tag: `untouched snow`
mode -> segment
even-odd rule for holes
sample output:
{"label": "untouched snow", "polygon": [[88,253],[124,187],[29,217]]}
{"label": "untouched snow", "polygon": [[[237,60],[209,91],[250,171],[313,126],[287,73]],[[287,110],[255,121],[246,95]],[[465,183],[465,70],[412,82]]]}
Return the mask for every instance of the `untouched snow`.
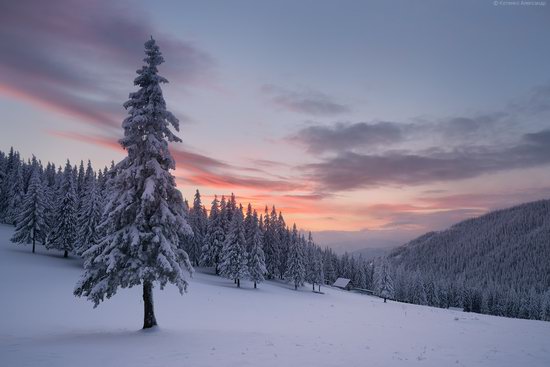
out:
{"label": "untouched snow", "polygon": [[156,313],[160,328],[145,332],[141,331],[143,306],[140,289],[120,290],[116,296],[93,309],[91,302],[73,297],[72,291],[81,271],[81,261],[74,258],[63,259],[61,254],[44,250],[41,245],[33,256],[29,248],[8,242],[14,228],[0,224],[0,366],[9,366],[263,366],[550,366],[550,322],[509,319],[391,302],[384,304],[382,299],[324,287],[325,295],[312,293],[309,286],[297,292],[290,285],[276,282],[261,283],[256,291],[249,282],[243,282],[243,288],[237,290],[232,281],[198,272],[191,281],[188,295],[180,296],[176,288],[171,286],[162,291],[155,289]]}

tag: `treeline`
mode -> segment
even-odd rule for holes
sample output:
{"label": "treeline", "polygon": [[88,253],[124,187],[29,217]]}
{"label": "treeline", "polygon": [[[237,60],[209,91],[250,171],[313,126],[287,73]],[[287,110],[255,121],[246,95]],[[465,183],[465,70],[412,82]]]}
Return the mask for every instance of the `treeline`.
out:
{"label": "treeline", "polygon": [[[290,281],[296,289],[307,282],[313,285],[332,284],[339,277],[351,278],[354,288],[375,289],[375,271],[373,263],[345,254],[339,257],[329,248],[321,249],[314,241],[311,233],[306,235],[297,229],[296,225],[288,226],[282,213],[277,211],[274,206],[259,213],[249,204],[246,209],[238,204],[234,195],[219,198],[215,196],[207,211],[198,189],[191,205],[184,200],[184,210],[193,233],[185,242],[184,248],[194,266],[214,267],[216,273],[234,280],[240,286],[240,280],[247,279],[253,281],[255,286],[265,279],[280,279]],[[19,153],[12,148],[7,154],[0,150],[0,222],[15,225],[16,229],[12,241],[23,244],[32,244],[34,253],[36,244],[62,251],[66,257],[70,254],[81,256],[102,237],[99,226],[103,216],[110,214],[103,211],[108,197],[110,180],[115,174],[114,165],[95,171],[90,161],[73,166],[68,160],[63,167],[57,167],[52,163],[44,164],[34,156],[26,161],[22,160]]]}
{"label": "treeline", "polygon": [[[239,287],[241,280],[248,279],[256,285],[266,279],[281,279],[289,281],[296,289],[307,282],[313,285],[331,284],[340,276],[349,277],[357,287],[366,288],[371,287],[373,274],[372,264],[346,255],[339,257],[328,248],[322,249],[314,243],[312,235],[299,232],[295,224],[291,227],[286,224],[283,214],[274,207],[258,214],[249,203],[246,210],[236,200],[235,195],[215,197],[207,210],[197,189],[192,205],[185,201],[183,209],[193,233],[185,242],[184,248],[194,266],[214,267],[216,274],[232,279]],[[12,148],[7,154],[0,150],[0,222],[17,226],[11,241],[22,244],[32,244],[33,253],[37,244],[61,251],[66,258],[71,254],[84,257],[85,252],[96,244],[103,234],[99,225],[103,217],[110,214],[104,212],[110,188],[110,181],[116,174],[114,165],[95,171],[90,161],[73,166],[68,160],[63,167],[57,167],[52,163],[44,164],[34,156],[26,161],[22,160],[19,153]]]}

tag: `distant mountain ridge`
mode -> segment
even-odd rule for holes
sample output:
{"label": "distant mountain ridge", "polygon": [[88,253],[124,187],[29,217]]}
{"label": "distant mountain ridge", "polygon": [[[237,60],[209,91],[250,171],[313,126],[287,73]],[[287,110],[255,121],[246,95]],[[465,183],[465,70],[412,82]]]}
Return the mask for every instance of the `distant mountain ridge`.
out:
{"label": "distant mountain ridge", "polygon": [[351,252],[350,256],[362,256],[363,259],[368,260],[374,260],[372,259],[383,257],[389,254],[395,247],[396,246],[392,247],[382,247],[370,248],[366,248]]}
{"label": "distant mountain ridge", "polygon": [[489,285],[510,288],[522,293],[533,288],[538,294],[550,289],[550,200],[541,200],[491,212],[476,218],[465,220],[443,231],[427,233],[393,250],[388,256],[393,266],[409,271],[420,271],[452,282],[461,281],[469,286],[482,287]]}

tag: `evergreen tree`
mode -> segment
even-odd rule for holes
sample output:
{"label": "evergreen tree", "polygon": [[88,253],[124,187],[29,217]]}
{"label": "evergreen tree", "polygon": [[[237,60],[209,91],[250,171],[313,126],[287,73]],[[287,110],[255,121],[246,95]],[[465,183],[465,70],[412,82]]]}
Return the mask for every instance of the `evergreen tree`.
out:
{"label": "evergreen tree", "polygon": [[362,255],[360,255],[355,264],[355,267],[353,276],[352,281],[355,286],[359,288],[366,289],[367,285],[367,280],[365,263],[363,259]]}
{"label": "evergreen tree", "polygon": [[98,184],[93,181],[86,185],[86,193],[78,223],[79,223],[78,234],[78,247],[76,248],[76,252],[80,257],[91,247],[99,243],[100,236],[100,232],[98,227],[101,220],[102,212],[102,199],[99,190]]}
{"label": "evergreen tree", "polygon": [[315,290],[316,277],[315,260],[315,247],[312,236],[311,232],[309,232],[305,251],[306,255],[306,281],[311,283],[313,291]]}
{"label": "evergreen tree", "polygon": [[8,194],[6,211],[5,222],[9,224],[17,224],[18,213],[25,194],[23,171],[22,163],[19,158],[19,154],[17,153],[17,158],[14,162],[13,168],[8,177]]}
{"label": "evergreen tree", "polygon": [[321,251],[317,248],[315,249],[314,258],[314,276],[312,280],[313,284],[317,284],[320,292],[321,283],[322,284],[323,282],[325,277]]}
{"label": "evergreen tree", "polygon": [[83,197],[85,194],[85,187],[86,173],[83,160],[81,160],[80,163],[78,170],[79,171],[75,170],[75,174],[77,175],[76,180],[76,191],[79,198]]}
{"label": "evergreen tree", "polygon": [[299,237],[297,229],[294,223],[291,239],[287,263],[287,270],[284,277],[288,281],[289,281],[294,285],[294,289],[297,290],[299,286],[303,286],[305,279],[305,258],[302,239]]}
{"label": "evergreen tree", "polygon": [[90,161],[88,160],[86,169],[84,170],[82,161],[79,170],[78,180],[80,180],[80,187],[78,213],[78,237],[75,246],[75,252],[80,256],[100,237],[97,227],[100,221],[103,205],[103,199],[102,194]]}
{"label": "evergreen tree", "polygon": [[69,253],[73,250],[77,237],[77,199],[75,189],[73,170],[68,160],[63,173],[63,180],[59,192],[58,202],[56,205],[54,217],[55,224],[48,236],[45,244],[47,249],[56,249],[64,252],[64,257],[67,258]]}
{"label": "evergreen tree", "polygon": [[199,190],[196,190],[196,192],[193,203],[193,206],[190,210],[190,214],[189,218],[191,227],[193,232],[193,236],[190,242],[191,246],[189,246],[189,254],[191,261],[198,266],[201,256],[202,247],[204,243],[207,230],[207,218],[203,209],[201,198]]}
{"label": "evergreen tree", "polygon": [[18,154],[14,151],[13,147],[11,147],[3,165],[4,167],[0,189],[0,223],[9,223],[8,219],[10,208],[10,194],[13,178],[13,172],[17,163],[19,159]]}
{"label": "evergreen tree", "polygon": [[36,168],[32,174],[27,193],[23,201],[22,207],[18,217],[16,229],[11,241],[15,243],[32,243],[32,251],[34,254],[36,241],[44,243],[48,230],[47,224],[45,220],[45,216],[48,203],[46,202],[47,197],[44,193],[44,188],[39,170]]}
{"label": "evergreen tree", "polygon": [[[283,279],[286,272],[287,267],[288,253],[289,252],[291,235],[289,228],[287,228],[285,221],[281,212],[280,211],[276,221],[276,236],[278,247],[277,256],[278,272],[281,279]],[[304,261],[305,264],[305,258]]]}
{"label": "evergreen tree", "polygon": [[387,300],[385,299],[393,297],[394,292],[393,281],[392,277],[391,277],[389,264],[387,260],[383,259],[377,268],[376,279],[376,288],[378,295],[384,299],[384,303]]}
{"label": "evergreen tree", "polygon": [[250,203],[249,202],[244,220],[244,227],[246,243],[246,249],[249,254],[251,251],[254,235],[255,237],[256,227],[259,225],[257,215],[256,213],[256,221],[254,221],[254,212]]}
{"label": "evergreen tree", "polygon": [[202,266],[214,266],[216,274],[219,274],[219,266],[221,259],[221,254],[224,241],[224,233],[222,223],[222,217],[217,197],[216,195],[212,203],[210,214],[207,226],[207,231],[202,249],[201,260],[200,262]]}
{"label": "evergreen tree", "polygon": [[220,272],[222,276],[236,281],[237,287],[240,287],[240,280],[249,277],[247,262],[248,255],[246,251],[246,242],[244,232],[243,216],[241,210],[237,210],[233,213],[230,225],[230,229],[223,246],[222,255],[223,257],[220,266]]}
{"label": "evergreen tree", "polygon": [[191,232],[184,210],[182,194],[176,189],[175,179],[169,171],[175,168],[175,162],[168,149],[168,142],[182,141],[170,130],[171,125],[178,132],[179,123],[172,113],[167,111],[160,84],[168,82],[165,78],[159,75],[157,68],[164,60],[153,38],[145,43],[145,64],[138,72],[138,76],[133,83],[139,87],[138,91],[130,94],[130,98],[123,106],[129,110],[129,116],[123,121],[124,137],[119,141],[129,155],[112,169],[113,175],[108,184],[110,194],[101,225],[105,233],[100,240],[83,254],[85,259],[85,272],[77,284],[74,292],[76,296],[85,296],[97,306],[101,301],[114,295],[119,287],[126,288],[143,285],[144,328],[151,328],[157,324],[153,304],[153,286],[156,281],[162,290],[168,283],[175,284],[182,295],[189,285],[184,272],[192,273],[193,269],[183,247],[185,239]]}
{"label": "evergreen tree", "polygon": [[332,250],[327,247],[324,252],[323,257],[323,266],[324,266],[323,270],[325,277],[325,282],[328,284],[333,284],[336,279],[336,270],[335,272],[333,257]]}
{"label": "evergreen tree", "polygon": [[264,222],[264,249],[266,260],[267,275],[269,279],[273,278],[277,275],[278,271],[278,252],[277,219],[276,212],[274,206],[270,216],[267,205],[265,209]]}
{"label": "evergreen tree", "polygon": [[254,210],[252,217],[250,227],[250,240],[248,252],[249,254],[248,267],[250,280],[254,282],[254,288],[256,288],[258,283],[264,282],[264,275],[266,271],[264,250],[263,250],[262,235],[257,214]]}

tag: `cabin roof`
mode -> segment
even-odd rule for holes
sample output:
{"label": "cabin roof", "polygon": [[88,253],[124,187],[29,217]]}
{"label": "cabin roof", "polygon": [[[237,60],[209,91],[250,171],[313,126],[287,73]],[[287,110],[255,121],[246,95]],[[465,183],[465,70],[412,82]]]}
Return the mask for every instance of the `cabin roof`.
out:
{"label": "cabin roof", "polygon": [[351,280],[346,278],[339,278],[334,282],[333,286],[337,287],[344,288],[349,284]]}

